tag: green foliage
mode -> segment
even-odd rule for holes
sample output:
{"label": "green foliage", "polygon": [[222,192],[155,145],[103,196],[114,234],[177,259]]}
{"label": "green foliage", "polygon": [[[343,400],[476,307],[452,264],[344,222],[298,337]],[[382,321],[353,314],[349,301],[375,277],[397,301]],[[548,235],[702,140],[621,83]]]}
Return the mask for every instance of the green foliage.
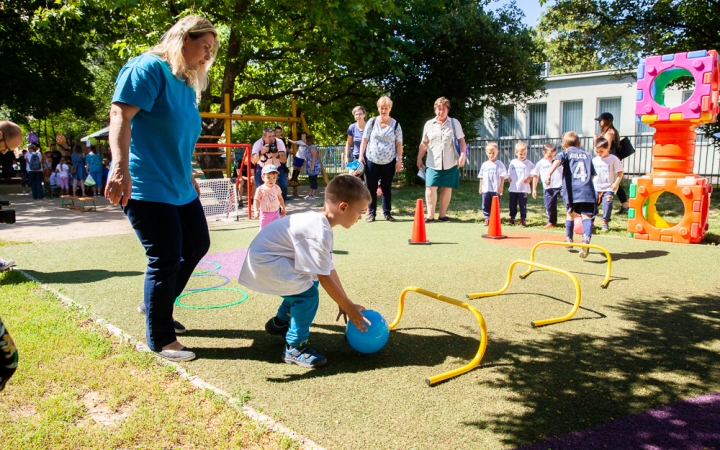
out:
{"label": "green foliage", "polygon": [[[444,96],[451,101],[450,116],[462,122],[467,141],[476,135],[474,122],[482,117],[487,107],[523,103],[543,89],[544,83],[540,76],[541,49],[533,39],[531,31],[521,23],[522,12],[513,4],[494,12],[485,11],[482,3],[466,0],[415,0],[406,4],[398,26],[398,32],[403,44],[398,63],[404,76],[388,79],[385,84],[394,101],[393,114],[402,124],[404,135],[404,165],[410,168],[415,167],[424,122],[434,116],[433,105],[437,98]],[[415,182],[414,171],[408,170],[408,182]]]}
{"label": "green foliage", "polygon": [[90,118],[95,112],[96,106],[89,97],[93,90],[94,77],[86,62],[94,50],[90,36],[99,31],[96,27],[106,15],[89,3],[81,7],[59,2],[29,1],[7,1],[0,10],[0,58],[3,64],[3,74],[0,86],[0,103],[10,111],[12,119],[18,122],[26,122],[28,118],[43,119],[67,109],[71,110],[76,117]]}

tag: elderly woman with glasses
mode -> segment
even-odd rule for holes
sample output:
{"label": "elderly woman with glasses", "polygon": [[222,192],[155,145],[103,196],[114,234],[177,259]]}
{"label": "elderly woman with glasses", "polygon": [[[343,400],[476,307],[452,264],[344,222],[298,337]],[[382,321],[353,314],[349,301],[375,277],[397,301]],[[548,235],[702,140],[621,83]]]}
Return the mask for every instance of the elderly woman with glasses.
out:
{"label": "elderly woman with glasses", "polygon": [[379,115],[369,120],[364,129],[360,150],[359,161],[366,166],[365,175],[368,188],[371,194],[371,201],[368,208],[367,222],[375,222],[377,203],[377,188],[379,183],[382,191],[382,205],[385,221],[396,221],[391,214],[391,186],[394,174],[402,169],[403,139],[402,130],[398,122],[389,116],[393,103],[388,96],[382,96],[377,103]]}
{"label": "elderly woman with glasses", "polygon": [[197,16],[187,16],[180,20],[165,33],[158,44],[142,55],[129,61],[122,69],[118,77],[111,107],[109,139],[113,162],[104,194],[114,204],[120,203],[144,248],[148,261],[144,286],[144,300],[139,310],[146,315],[146,335],[149,348],[160,356],[173,361],[187,361],[195,358],[195,354],[178,342],[176,334],[185,332],[185,327],[173,319],[174,301],[184,289],[194,269],[209,248],[210,240],[207,223],[199,197],[199,188],[192,174],[191,160],[202,126],[196,98],[208,85],[208,70],[215,57],[218,47],[218,33],[207,19]]}

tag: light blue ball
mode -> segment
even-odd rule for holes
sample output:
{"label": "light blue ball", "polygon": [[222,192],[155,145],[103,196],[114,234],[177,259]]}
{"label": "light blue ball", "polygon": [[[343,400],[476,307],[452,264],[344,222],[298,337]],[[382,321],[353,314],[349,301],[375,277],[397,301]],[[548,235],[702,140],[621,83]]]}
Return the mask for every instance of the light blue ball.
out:
{"label": "light blue ball", "polygon": [[372,354],[382,349],[389,339],[389,328],[387,322],[381,314],[372,310],[366,310],[361,312],[372,324],[367,326],[368,332],[360,332],[351,321],[347,323],[346,330],[346,336],[348,341],[352,348],[363,354]]}

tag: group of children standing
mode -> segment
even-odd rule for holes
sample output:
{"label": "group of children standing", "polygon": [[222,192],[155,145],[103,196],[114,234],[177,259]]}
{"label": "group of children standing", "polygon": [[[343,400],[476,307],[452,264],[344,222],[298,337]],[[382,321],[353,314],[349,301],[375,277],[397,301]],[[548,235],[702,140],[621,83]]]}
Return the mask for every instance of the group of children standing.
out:
{"label": "group of children standing", "polygon": [[[508,169],[498,158],[498,145],[490,142],[486,147],[487,161],[483,163],[478,174],[480,180],[479,191],[482,196],[482,208],[485,225],[489,225],[492,198],[503,194],[505,178],[509,180],[509,202],[510,224],[514,226],[519,208],[521,227],[526,225],[528,194],[536,198],[538,179],[543,183],[543,196],[547,219],[546,228],[557,226],[557,198],[561,194],[567,209],[566,225],[566,242],[572,242],[574,221],[577,214],[582,215],[583,225],[582,243],[589,243],[592,232],[592,222],[601,206],[603,210],[602,231],[608,231],[612,213],[612,202],[623,176],[623,167],[619,158],[609,153],[611,144],[602,136],[595,141],[595,149],[597,156],[593,158],[580,147],[580,140],[575,132],[566,132],[562,138],[562,151],[558,154],[554,143],[546,143],[543,149],[543,158],[536,165],[527,160],[527,145],[521,141],[515,145],[515,158],[510,163]],[[579,254],[583,258],[587,256],[587,249],[583,248]]]}

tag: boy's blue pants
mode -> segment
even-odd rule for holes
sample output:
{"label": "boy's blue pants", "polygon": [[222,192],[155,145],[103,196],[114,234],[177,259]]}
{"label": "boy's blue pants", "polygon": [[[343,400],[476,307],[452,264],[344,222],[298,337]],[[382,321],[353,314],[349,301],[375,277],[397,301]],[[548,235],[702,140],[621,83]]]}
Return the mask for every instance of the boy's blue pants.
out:
{"label": "boy's blue pants", "polygon": [[482,192],[482,208],[483,214],[486,219],[490,217],[492,202],[492,198],[500,195],[496,192]]}
{"label": "boy's blue pants", "polygon": [[528,194],[520,192],[509,192],[509,206],[510,218],[514,220],[517,214],[518,210],[518,205],[519,203],[520,218],[522,221],[526,220],[527,212],[527,208]]}
{"label": "boy's blue pants", "polygon": [[315,281],[309,289],[299,294],[288,296],[283,296],[283,301],[278,309],[277,316],[281,320],[290,322],[288,331],[286,335],[286,341],[289,346],[296,347],[300,345],[308,340],[310,327],[317,312],[319,304],[319,298],[318,281]]}
{"label": "boy's blue pants", "polygon": [[545,188],[543,193],[544,203],[548,220],[548,223],[555,225],[558,223],[557,218],[557,209],[558,197],[562,188]]}

